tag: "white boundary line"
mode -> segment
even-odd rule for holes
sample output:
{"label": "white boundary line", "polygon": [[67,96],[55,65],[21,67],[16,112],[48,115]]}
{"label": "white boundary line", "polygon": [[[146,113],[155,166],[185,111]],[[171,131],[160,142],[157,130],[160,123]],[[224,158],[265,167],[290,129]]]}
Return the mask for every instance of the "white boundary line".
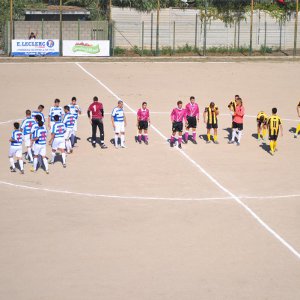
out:
{"label": "white boundary line", "polygon": [[[203,174],[215,184],[220,189],[228,195],[233,199],[244,209],[264,228],[272,235],[292,253],[300,260],[300,253],[274,230],[267,224],[249,207],[240,200],[236,195],[226,188],[220,183],[211,175],[195,161],[183,150],[179,150],[178,148],[175,148],[179,153],[199,170]],[[102,82],[84,68],[79,63],[75,63],[78,67],[102,86],[106,90],[118,100],[122,99],[119,97],[109,88]],[[165,140],[168,138],[161,132],[155,126],[151,125],[152,129]],[[125,107],[131,111],[136,112],[125,102],[123,102]]]}

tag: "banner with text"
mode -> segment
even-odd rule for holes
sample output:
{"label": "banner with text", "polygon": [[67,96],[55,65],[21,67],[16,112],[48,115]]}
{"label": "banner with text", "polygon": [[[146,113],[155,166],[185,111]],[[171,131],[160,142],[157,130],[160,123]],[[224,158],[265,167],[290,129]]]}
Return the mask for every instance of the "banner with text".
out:
{"label": "banner with text", "polygon": [[50,40],[52,39],[46,40],[47,39],[41,40],[34,39],[30,40],[12,40],[12,51],[11,55],[14,56],[59,56],[59,40]]}
{"label": "banner with text", "polygon": [[64,40],[63,43],[63,56],[109,56],[110,44],[109,40],[88,40],[84,41],[74,40]]}

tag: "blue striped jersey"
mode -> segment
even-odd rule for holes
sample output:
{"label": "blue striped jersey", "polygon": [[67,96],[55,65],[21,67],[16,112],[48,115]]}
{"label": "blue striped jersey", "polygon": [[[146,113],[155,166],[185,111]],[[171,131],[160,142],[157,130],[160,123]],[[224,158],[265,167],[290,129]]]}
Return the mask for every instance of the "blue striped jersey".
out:
{"label": "blue striped jersey", "polygon": [[123,108],[115,107],[112,112],[112,117],[114,118],[114,122],[123,122],[124,120],[124,112]]}
{"label": "blue striped jersey", "polygon": [[35,130],[34,135],[35,138],[39,138],[35,141],[36,144],[41,145],[46,145],[47,139],[47,130],[45,126],[41,126],[43,127],[39,127]]}
{"label": "blue striped jersey", "polygon": [[64,123],[60,122],[55,122],[53,126],[52,125],[52,129],[51,133],[54,134],[55,134],[55,138],[59,138],[64,137],[64,136],[66,129]]}
{"label": "blue striped jersey", "polygon": [[45,118],[43,113],[38,111],[33,111],[31,115],[32,118],[34,119],[36,115],[40,115],[42,119],[42,122],[45,123]]}
{"label": "blue striped jersey", "polygon": [[39,127],[37,123],[36,123],[32,126],[31,130],[30,134],[31,132],[31,137],[32,139],[35,138],[35,133],[36,131]]}
{"label": "blue striped jersey", "polygon": [[66,113],[68,114],[65,114],[63,121],[64,124],[66,128],[73,128],[75,124],[76,119],[75,118],[71,113]]}
{"label": "blue striped jersey", "polygon": [[58,115],[60,117],[59,120],[60,121],[62,121],[62,117],[64,113],[63,114],[63,109],[60,107],[53,106],[52,108],[51,106],[49,113],[50,121],[53,122],[55,121],[54,118],[55,115]]}
{"label": "blue striped jersey", "polygon": [[33,118],[29,117],[25,119],[24,119],[21,125],[21,130],[22,128],[23,135],[27,135],[31,133],[31,129],[32,127],[36,122]]}
{"label": "blue striped jersey", "polygon": [[80,107],[76,104],[77,105],[70,104],[68,105],[70,109],[70,113],[74,116],[77,121],[79,113],[81,111]]}
{"label": "blue striped jersey", "polygon": [[19,130],[14,130],[12,133],[11,140],[12,138],[11,145],[12,146],[21,146],[23,141],[23,135],[21,131]]}

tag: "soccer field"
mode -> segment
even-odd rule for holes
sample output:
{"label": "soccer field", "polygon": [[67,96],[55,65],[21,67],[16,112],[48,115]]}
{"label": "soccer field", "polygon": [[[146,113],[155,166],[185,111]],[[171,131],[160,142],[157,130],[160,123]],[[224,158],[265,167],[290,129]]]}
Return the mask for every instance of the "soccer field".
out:
{"label": "soccer field", "polygon": [[[298,123],[296,108],[299,98],[300,62],[179,63],[132,63],[54,63],[6,63],[0,64],[0,246],[0,299],[44,300],[107,299],[179,299],[252,299],[300,300],[300,210],[299,160],[300,138],[294,139],[292,131]],[[30,164],[25,164],[25,174],[10,173],[8,157],[9,140],[13,127],[13,121],[25,118],[25,109],[35,110],[39,104],[43,104],[47,113],[55,98],[59,98],[62,105],[69,104],[72,96],[76,96],[84,114],[79,118],[78,142],[73,154],[67,156],[67,169],[59,163],[51,165],[49,175],[40,170],[36,173],[30,172]],[[178,100],[183,100],[185,105],[192,94],[199,105],[201,121],[197,129],[197,145],[189,143],[181,149],[170,147],[167,141],[171,133],[170,113]],[[278,151],[271,157],[267,148],[256,140],[256,114],[262,110],[271,115],[271,107],[276,107],[283,122],[284,136],[278,140]],[[85,112],[96,94],[104,106],[105,141],[109,149],[93,148],[88,141],[92,131]],[[236,93],[243,98],[246,114],[241,146],[226,144],[231,120],[227,106]],[[109,115],[120,97],[124,102],[128,125],[126,129],[126,149],[115,149],[110,141],[114,136]],[[219,145],[207,144],[201,136],[207,134],[201,113],[211,100],[219,107]],[[136,110],[147,100],[153,126],[149,129],[149,146],[136,144]]]}

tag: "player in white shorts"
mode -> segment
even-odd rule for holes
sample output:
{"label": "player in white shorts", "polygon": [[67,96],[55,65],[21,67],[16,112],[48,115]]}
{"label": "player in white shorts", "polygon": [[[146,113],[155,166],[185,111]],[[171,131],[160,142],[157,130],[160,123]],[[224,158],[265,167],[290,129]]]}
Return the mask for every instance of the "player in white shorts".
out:
{"label": "player in white shorts", "polygon": [[115,134],[115,147],[118,148],[118,141],[120,135],[121,141],[121,146],[122,148],[126,148],[124,142],[125,144],[125,128],[127,124],[126,119],[123,108],[123,101],[119,100],[118,102],[118,106],[114,108],[111,115],[111,119]]}
{"label": "player in white shorts", "polygon": [[46,151],[47,135],[47,131],[46,127],[42,121],[39,121],[38,126],[38,127],[33,134],[34,148],[34,155],[33,168],[31,171],[35,172],[37,171],[38,163],[38,159],[39,155],[41,156],[44,164],[46,173],[49,174],[48,163],[46,156]]}
{"label": "player in white shorts", "polygon": [[52,131],[52,127],[54,124],[55,123],[54,116],[57,115],[59,116],[59,121],[62,121],[63,117],[63,111],[62,107],[58,106],[60,105],[60,101],[59,99],[55,99],[54,104],[55,105],[51,107],[49,111],[48,126],[50,130],[50,132]]}
{"label": "player in white shorts", "polygon": [[75,120],[76,122],[74,115],[70,113],[70,109],[69,106],[64,106],[64,117],[63,122],[66,128],[65,136],[66,146],[67,152],[68,154],[73,152],[71,140],[70,139],[73,134],[74,136],[74,130]]}
{"label": "player in white shorts", "polygon": [[11,137],[9,141],[10,142],[9,157],[10,162],[11,166],[10,168],[11,172],[16,172],[16,168],[14,160],[14,156],[15,157],[19,163],[21,173],[24,174],[24,164],[22,158],[22,151],[23,135],[21,131],[20,130],[20,125],[17,121],[14,124],[14,130]]}
{"label": "player in white shorts", "polygon": [[34,120],[36,115],[40,115],[42,119],[41,119],[45,126],[45,118],[43,113],[44,107],[44,105],[39,105],[36,111],[32,111],[31,116]]}
{"label": "player in white shorts", "polygon": [[64,137],[66,129],[64,123],[60,121],[59,120],[59,116],[55,114],[54,118],[55,122],[53,126],[52,125],[51,136],[49,143],[50,146],[51,144],[52,150],[52,155],[51,159],[49,163],[54,164],[56,153],[57,150],[61,152],[63,164],[63,167],[66,168],[66,163],[65,142],[65,137]]}
{"label": "player in white shorts", "polygon": [[71,142],[73,148],[76,141],[76,135],[78,128],[78,118],[82,111],[80,107],[77,103],[77,101],[76,97],[72,97],[71,103],[68,105],[70,109],[70,113],[75,117],[75,124],[73,129],[74,133],[74,134],[71,135]]}
{"label": "player in white shorts", "polygon": [[26,117],[23,121],[21,125],[21,130],[23,134],[23,137],[26,149],[27,149],[27,156],[30,163],[33,163],[33,156],[31,146],[32,146],[31,137],[31,130],[33,126],[36,122],[31,116],[31,112],[30,110],[26,110]]}

